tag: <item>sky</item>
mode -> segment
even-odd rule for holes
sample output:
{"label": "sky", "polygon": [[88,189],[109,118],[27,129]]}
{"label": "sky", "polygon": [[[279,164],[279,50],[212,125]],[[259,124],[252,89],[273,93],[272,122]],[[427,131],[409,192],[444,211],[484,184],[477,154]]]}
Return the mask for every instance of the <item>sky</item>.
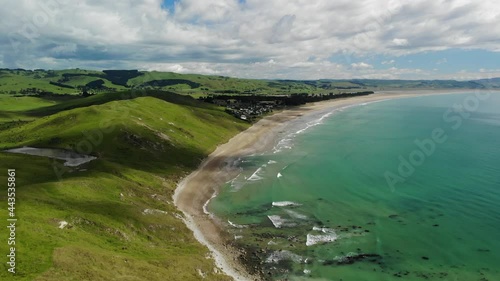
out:
{"label": "sky", "polygon": [[249,78],[282,79],[338,79],[361,78],[392,79],[446,79],[465,80],[500,77],[500,4],[495,0],[470,1],[458,0],[422,0],[406,1],[384,0],[114,0],[3,0],[0,16],[0,68],[51,69],[81,68],[86,69],[135,69],[207,74]]}

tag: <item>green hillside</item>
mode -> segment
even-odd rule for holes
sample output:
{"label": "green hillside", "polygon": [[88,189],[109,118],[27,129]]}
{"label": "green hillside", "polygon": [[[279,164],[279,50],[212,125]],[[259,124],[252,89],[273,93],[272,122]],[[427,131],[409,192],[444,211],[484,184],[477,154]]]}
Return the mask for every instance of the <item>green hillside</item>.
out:
{"label": "green hillside", "polygon": [[[178,181],[196,168],[199,164],[217,145],[225,142],[250,125],[224,112],[224,108],[197,101],[197,97],[215,94],[233,95],[291,94],[296,93],[317,94],[386,89],[433,88],[477,88],[498,86],[497,80],[462,81],[362,80],[258,80],[164,72],[145,72],[134,70],[17,70],[0,69],[0,150],[24,146],[65,149],[98,157],[93,161],[75,168],[65,167],[62,161],[39,157],[0,152],[0,166],[2,170],[16,169],[17,177],[16,212],[19,220],[17,226],[17,280],[62,280],[72,276],[72,280],[222,280],[229,280],[214,269],[214,261],[207,259],[208,249],[198,243],[181,219],[181,213],[173,206],[172,195]],[[0,280],[8,280],[7,264],[3,263]],[[7,185],[3,184],[0,200],[7,202]],[[0,181],[7,183],[6,172],[0,174]],[[0,252],[7,252],[7,243],[1,243]],[[0,212],[0,219],[6,222],[7,212]],[[64,228],[60,227],[62,222],[68,223]]]}
{"label": "green hillside", "polygon": [[[17,169],[16,213],[18,217],[17,236],[17,280],[202,280],[230,280],[214,270],[214,262],[206,257],[209,250],[198,243],[180,218],[181,214],[173,205],[171,197],[178,181],[190,172],[218,145],[249,126],[236,119],[217,107],[171,93],[151,92],[126,92],[105,94],[65,101],[53,101],[30,97],[0,97],[0,142],[0,150],[22,146],[63,148],[96,156],[98,159],[75,168],[64,167],[61,160],[0,152],[0,165],[2,170]],[[3,263],[0,280],[8,280],[7,264]],[[7,202],[5,189],[0,193],[0,200]],[[7,253],[7,244],[1,243],[0,251]],[[6,173],[2,173],[0,181],[7,182]],[[0,219],[5,221],[7,214],[1,211]],[[65,228],[60,228],[61,221],[69,223]]]}
{"label": "green hillside", "polygon": [[85,92],[93,94],[105,92],[122,91],[133,89],[158,90],[169,91],[197,97],[213,94],[287,94],[301,93],[314,94],[339,93],[349,91],[404,89],[457,89],[498,88],[499,84],[490,80],[463,81],[447,80],[379,80],[367,79],[333,80],[329,79],[317,80],[266,80],[231,78],[232,77],[192,74],[181,74],[169,72],[126,70],[112,70],[94,71],[77,69],[61,70],[44,70],[0,69],[0,94],[34,95],[42,93],[64,94],[77,95]]}

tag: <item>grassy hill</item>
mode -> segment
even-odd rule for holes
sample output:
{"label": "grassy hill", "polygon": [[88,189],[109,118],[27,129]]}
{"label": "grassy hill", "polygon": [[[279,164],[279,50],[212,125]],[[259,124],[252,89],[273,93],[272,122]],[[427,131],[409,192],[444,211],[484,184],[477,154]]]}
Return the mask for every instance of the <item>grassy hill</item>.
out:
{"label": "grassy hill", "polygon": [[[7,183],[6,169],[16,169],[17,173],[17,268],[16,280],[200,280],[229,280],[215,269],[213,261],[207,258],[208,250],[195,241],[192,234],[182,222],[181,215],[173,205],[171,198],[177,182],[195,168],[217,145],[226,141],[250,125],[225,113],[223,109],[207,103],[202,103],[192,98],[210,94],[236,94],[245,95],[306,93],[311,94],[366,90],[421,88],[467,88],[498,87],[498,79],[474,81],[330,80],[309,81],[240,79],[227,77],[128,70],[117,71],[57,70],[16,70],[0,69],[0,150],[23,146],[29,146],[66,149],[98,157],[98,159],[76,168],[65,167],[62,161],[39,157],[0,152],[0,182]],[[7,265],[3,263],[0,280],[10,280]],[[0,200],[7,203],[6,184],[2,184]],[[0,243],[0,252],[7,253],[7,243]],[[78,95],[86,90],[96,94],[87,97]],[[0,212],[0,220],[6,221],[7,212]],[[67,226],[60,229],[60,222],[68,222]],[[5,238],[8,234],[5,228],[0,233]]]}
{"label": "grassy hill", "polygon": [[492,87],[496,88],[500,87],[497,80],[456,81],[452,80],[379,80],[367,79],[333,80],[329,79],[317,80],[267,80],[243,79],[220,76],[192,74],[181,74],[169,72],[126,70],[113,70],[93,71],[77,69],[61,70],[46,70],[0,69],[0,94],[35,94],[41,92],[48,92],[58,94],[71,94],[76,95],[84,91],[97,92],[123,91],[133,89],[164,90],[197,97],[209,94],[283,94],[304,93],[313,94],[338,93],[347,91],[405,89],[463,89]]}
{"label": "grassy hill", "polygon": [[[79,167],[71,168],[63,166],[62,161],[39,157],[0,152],[0,169],[4,171],[14,168],[17,172],[17,274],[15,280],[202,280],[229,280],[216,271],[212,260],[206,258],[209,250],[197,242],[181,220],[181,215],[173,205],[171,197],[177,181],[192,171],[216,146],[249,126],[227,114],[220,108],[168,92],[111,93],[69,100],[53,101],[30,97],[0,97],[0,114],[4,119],[0,120],[0,150],[21,146],[50,147],[68,149],[97,156],[98,159]],[[0,274],[0,280],[11,280],[4,264]],[[0,200],[6,202],[6,187],[4,183]],[[1,243],[0,252],[7,253],[7,243]],[[7,182],[6,173],[1,173],[0,182]],[[62,230],[59,226],[63,220],[69,224]],[[1,212],[0,219],[5,221],[7,212]],[[8,234],[3,230],[2,237]]]}

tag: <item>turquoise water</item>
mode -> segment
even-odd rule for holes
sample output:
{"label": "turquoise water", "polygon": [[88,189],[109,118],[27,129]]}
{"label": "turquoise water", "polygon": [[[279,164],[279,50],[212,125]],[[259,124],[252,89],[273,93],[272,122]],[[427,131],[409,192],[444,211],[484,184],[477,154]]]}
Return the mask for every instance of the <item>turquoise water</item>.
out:
{"label": "turquoise water", "polygon": [[[235,237],[236,244],[247,249],[247,260],[258,265],[269,279],[312,280],[500,280],[500,93],[492,93],[490,97],[469,93],[396,99],[347,108],[336,112],[318,121],[325,112],[289,126],[274,150],[240,159],[241,174],[223,187],[221,193],[210,202],[209,210],[232,223],[227,227]],[[423,149],[416,144],[416,140],[426,144]],[[452,109],[455,104],[466,106],[461,109]]]}

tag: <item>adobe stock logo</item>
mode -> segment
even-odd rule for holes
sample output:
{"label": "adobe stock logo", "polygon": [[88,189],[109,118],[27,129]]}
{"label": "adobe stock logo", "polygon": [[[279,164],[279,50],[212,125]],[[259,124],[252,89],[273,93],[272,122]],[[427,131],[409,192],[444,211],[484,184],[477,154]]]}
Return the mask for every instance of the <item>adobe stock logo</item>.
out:
{"label": "adobe stock logo", "polygon": [[443,144],[449,139],[447,131],[455,131],[462,127],[464,120],[471,118],[472,114],[477,111],[481,103],[487,100],[492,94],[488,91],[482,91],[478,90],[473,94],[467,96],[461,103],[455,104],[444,112],[442,116],[444,122],[450,126],[447,128],[438,127],[433,129],[427,138],[421,139],[415,139],[414,143],[416,148],[409,153],[406,157],[399,155],[399,164],[395,172],[387,171],[383,174],[389,187],[393,192],[397,183],[403,183],[415,173],[416,169],[424,164],[427,159],[435,153],[439,145]]}
{"label": "adobe stock logo", "polygon": [[10,32],[7,37],[14,51],[14,52],[18,52],[19,48],[24,44],[33,43],[41,36],[41,32],[57,14],[61,8],[65,5],[71,4],[70,0],[50,0],[46,1],[40,1],[36,3],[38,10],[31,17],[27,18],[23,18],[24,23],[17,29]]}

